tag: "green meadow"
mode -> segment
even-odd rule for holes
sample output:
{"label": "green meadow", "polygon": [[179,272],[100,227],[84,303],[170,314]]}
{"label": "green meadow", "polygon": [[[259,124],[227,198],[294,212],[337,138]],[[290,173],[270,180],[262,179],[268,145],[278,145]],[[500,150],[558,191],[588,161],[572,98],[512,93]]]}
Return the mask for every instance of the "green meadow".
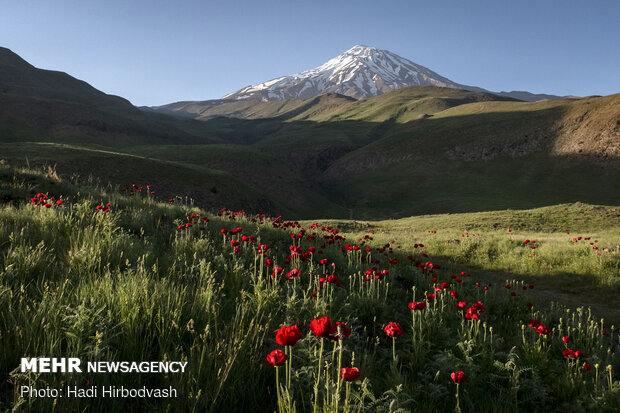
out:
{"label": "green meadow", "polygon": [[[0,409],[13,412],[208,411],[356,412],[463,411],[569,411],[614,412],[620,409],[618,310],[620,222],[618,208],[587,204],[564,204],[536,209],[419,216],[387,221],[334,220],[294,222],[247,213],[199,209],[189,196],[128,178],[123,186],[99,185],[94,180],[59,178],[55,171],[14,167],[0,164],[0,371],[7,374],[1,385]],[[78,357],[84,361],[187,361],[188,367],[184,374],[75,374],[19,372],[20,357]],[[31,398],[20,395],[21,386],[60,388],[70,385],[80,387],[177,388],[178,398]],[[297,325],[301,333],[293,345],[283,346],[276,337],[280,327]],[[286,353],[287,362],[276,368],[265,357],[276,349]],[[310,322],[329,316],[329,329],[318,335]],[[400,332],[387,334],[385,328],[391,322],[400,324]],[[359,370],[359,377],[341,371],[346,368]],[[409,303],[424,303],[412,311]]]}

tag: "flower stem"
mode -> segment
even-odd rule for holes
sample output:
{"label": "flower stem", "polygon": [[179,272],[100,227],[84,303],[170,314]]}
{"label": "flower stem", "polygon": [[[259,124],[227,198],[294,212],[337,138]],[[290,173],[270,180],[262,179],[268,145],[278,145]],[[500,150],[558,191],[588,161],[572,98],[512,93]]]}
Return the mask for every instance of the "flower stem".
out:
{"label": "flower stem", "polygon": [[278,405],[280,405],[280,396],[279,379],[279,367],[276,367],[276,385],[277,393]]}
{"label": "flower stem", "polygon": [[314,390],[314,402],[313,411],[314,413],[318,412],[318,391],[320,382],[321,374],[321,369],[322,359],[324,347],[324,340],[320,338],[320,346],[319,355],[318,368]]}
{"label": "flower stem", "polygon": [[392,337],[393,345],[393,361],[396,366],[396,337]]}
{"label": "flower stem", "polygon": [[288,370],[289,368],[288,374],[288,378],[287,387],[289,390],[290,391],[291,382],[292,370],[292,353],[293,353],[292,349],[293,347],[291,346],[287,346],[289,347],[289,351]]}
{"label": "flower stem", "polygon": [[[336,407],[335,411],[337,412],[339,411],[340,385],[341,381],[340,378],[340,374],[342,362],[342,344],[340,341],[338,360],[337,377],[336,376],[337,383],[337,387],[335,396],[336,400]],[[340,335],[340,327],[338,327],[338,332]]]}

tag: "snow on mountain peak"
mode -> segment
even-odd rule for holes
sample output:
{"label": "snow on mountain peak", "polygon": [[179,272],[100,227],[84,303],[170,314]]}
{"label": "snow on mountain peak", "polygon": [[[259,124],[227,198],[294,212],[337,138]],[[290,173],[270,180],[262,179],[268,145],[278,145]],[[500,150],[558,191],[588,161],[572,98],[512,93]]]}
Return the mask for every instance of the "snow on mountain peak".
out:
{"label": "snow on mountain peak", "polygon": [[248,100],[264,100],[308,99],[324,93],[337,93],[356,98],[363,98],[374,96],[407,86],[424,85],[459,88],[463,86],[453,82],[422,66],[388,51],[362,45],[356,45],[318,67],[295,74],[281,77],[255,85],[247,87],[223,97],[223,99]]}

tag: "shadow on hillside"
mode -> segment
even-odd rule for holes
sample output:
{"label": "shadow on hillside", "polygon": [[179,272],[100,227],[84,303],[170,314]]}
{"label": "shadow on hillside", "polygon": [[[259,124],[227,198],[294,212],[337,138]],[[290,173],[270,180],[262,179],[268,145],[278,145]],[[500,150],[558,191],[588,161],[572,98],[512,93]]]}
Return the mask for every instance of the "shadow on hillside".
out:
{"label": "shadow on hillside", "polygon": [[[572,126],[562,124],[567,109],[560,105],[526,111],[471,113],[448,117],[428,116],[403,124],[390,119],[380,122],[349,120],[326,122],[280,118],[252,120],[225,118],[196,121],[151,113],[120,115],[82,108],[76,112],[73,104],[66,107],[41,102],[18,101],[15,107],[3,97],[0,106],[0,142],[40,140],[110,148],[122,155],[136,145],[186,147],[187,159],[177,151],[164,151],[148,157],[153,162],[127,166],[127,158],[110,154],[104,158],[88,151],[58,159],[53,151],[40,151],[35,162],[39,164],[61,164],[60,173],[92,175],[103,181],[123,185],[132,181],[153,182],[166,190],[166,196],[181,192],[194,198],[199,205],[210,208],[226,207],[295,218],[341,218],[372,219],[395,218],[421,214],[531,208],[569,202],[581,202],[612,205],[620,205],[620,162],[618,158],[581,153],[559,156],[551,154],[558,135]],[[198,159],[189,159],[198,149],[207,151],[211,144],[232,148],[227,158],[205,156]],[[264,164],[234,153],[235,147],[246,147],[267,159]],[[22,163],[25,155],[14,151],[0,157]],[[167,163],[163,169],[157,162]],[[158,176],[154,181],[149,174]]]}
{"label": "shadow on hillside", "polygon": [[[456,261],[453,257],[442,255],[434,255],[427,257],[400,250],[392,254],[402,263],[408,263],[407,255],[411,254],[416,260],[423,262],[430,261],[441,266],[439,282],[447,281],[454,285],[454,281],[449,275],[464,272],[471,275],[461,277],[463,281],[471,286],[477,282],[481,283],[481,295],[483,298],[482,286],[489,286],[490,292],[523,303],[522,311],[525,323],[532,316],[526,309],[526,303],[530,302],[534,304],[536,310],[549,309],[554,301],[574,310],[579,307],[591,308],[595,320],[599,320],[604,317],[608,326],[620,322],[620,309],[615,299],[620,291],[620,283],[609,285],[604,284],[598,279],[593,276],[571,273],[565,273],[552,275],[544,274],[517,274],[499,270],[490,270],[470,263]],[[416,283],[406,276],[402,276],[396,272],[391,271],[390,275],[396,287],[409,291]],[[533,289],[524,290],[517,284],[522,281],[528,285],[534,285]],[[507,282],[513,284],[510,290],[505,288]],[[460,297],[470,302],[474,297]],[[380,256],[383,264],[387,261],[386,257]],[[516,297],[510,296],[510,292],[516,292]],[[420,296],[424,293],[418,290]]]}

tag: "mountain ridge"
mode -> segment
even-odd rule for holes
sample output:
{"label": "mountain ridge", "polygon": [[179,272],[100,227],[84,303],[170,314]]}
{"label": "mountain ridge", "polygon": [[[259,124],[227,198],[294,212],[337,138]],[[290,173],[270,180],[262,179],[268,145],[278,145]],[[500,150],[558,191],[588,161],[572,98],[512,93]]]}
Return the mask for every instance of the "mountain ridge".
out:
{"label": "mountain ridge", "polygon": [[299,99],[306,100],[324,93],[336,93],[359,99],[375,96],[405,87],[414,86],[428,86],[447,87],[478,92],[486,92],[527,101],[535,101],[547,99],[556,99],[562,97],[548,94],[534,94],[526,91],[494,92],[475,86],[460,84],[410,60],[397,55],[389,51],[362,45],[357,45],[316,68],[289,75],[281,76],[259,84],[247,86],[237,91],[223,96],[221,100],[248,100],[265,101]]}

